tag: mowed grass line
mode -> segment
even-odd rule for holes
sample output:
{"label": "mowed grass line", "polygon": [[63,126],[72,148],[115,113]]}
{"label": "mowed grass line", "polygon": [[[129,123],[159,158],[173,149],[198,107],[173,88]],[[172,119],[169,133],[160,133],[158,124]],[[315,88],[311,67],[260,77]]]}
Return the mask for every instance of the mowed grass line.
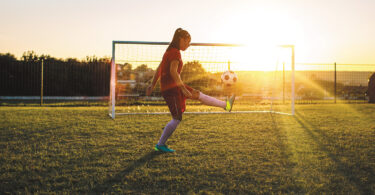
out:
{"label": "mowed grass line", "polygon": [[90,193],[184,194],[189,193],[257,194],[272,193],[304,193],[371,194],[375,192],[375,105],[351,105],[340,104],[336,105],[298,105],[296,116],[273,115],[265,113],[251,114],[184,115],[183,121],[168,142],[169,146],[178,151],[173,154],[161,154],[151,150],[159,138],[164,126],[170,119],[169,115],[151,116],[147,115],[133,116],[120,116],[113,120],[106,116],[108,108],[100,107],[0,107],[0,193]]}

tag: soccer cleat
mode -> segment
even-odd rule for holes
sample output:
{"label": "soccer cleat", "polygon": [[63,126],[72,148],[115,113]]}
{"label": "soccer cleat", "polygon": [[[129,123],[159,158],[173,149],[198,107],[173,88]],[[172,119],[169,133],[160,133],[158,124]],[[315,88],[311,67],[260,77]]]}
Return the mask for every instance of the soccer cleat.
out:
{"label": "soccer cleat", "polygon": [[229,112],[231,112],[231,110],[232,110],[235,99],[235,95],[232,96],[228,99],[226,101],[226,106],[225,110]]}
{"label": "soccer cleat", "polygon": [[175,150],[168,148],[167,145],[164,145],[160,146],[156,144],[154,149],[156,150],[154,151],[167,152],[175,152]]}

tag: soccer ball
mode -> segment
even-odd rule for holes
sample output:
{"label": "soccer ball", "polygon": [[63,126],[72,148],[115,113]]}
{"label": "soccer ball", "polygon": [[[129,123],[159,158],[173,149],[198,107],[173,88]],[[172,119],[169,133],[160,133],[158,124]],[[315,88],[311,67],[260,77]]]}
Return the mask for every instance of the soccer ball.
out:
{"label": "soccer ball", "polygon": [[237,80],[237,76],[233,71],[227,70],[229,71],[225,71],[221,76],[222,83],[226,86],[228,86],[228,87],[233,85],[236,84]]}

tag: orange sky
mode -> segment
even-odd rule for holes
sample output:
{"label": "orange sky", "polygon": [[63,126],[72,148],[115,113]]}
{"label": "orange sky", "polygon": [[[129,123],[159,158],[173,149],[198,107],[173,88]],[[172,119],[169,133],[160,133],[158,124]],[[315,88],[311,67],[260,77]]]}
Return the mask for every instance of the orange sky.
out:
{"label": "orange sky", "polygon": [[64,58],[72,57],[81,59],[88,55],[105,56],[111,56],[111,40],[147,41],[170,41],[175,29],[179,27],[185,28],[191,33],[193,42],[218,42],[248,44],[253,46],[283,44],[294,44],[296,48],[296,62],[323,63],[371,63],[375,65],[375,0],[367,0],[249,0],[191,0],[187,1],[171,0],[160,0],[156,1],[144,0],[99,0],[95,1],[83,0],[68,0],[64,1],[52,0],[1,0],[0,5],[0,53],[10,52],[20,57],[24,51],[33,50],[38,54],[48,54],[52,56]]}

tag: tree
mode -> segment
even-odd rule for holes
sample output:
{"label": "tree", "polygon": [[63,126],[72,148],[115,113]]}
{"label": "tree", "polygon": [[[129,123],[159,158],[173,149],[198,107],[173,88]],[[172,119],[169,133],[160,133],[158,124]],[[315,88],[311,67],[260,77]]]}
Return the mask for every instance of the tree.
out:
{"label": "tree", "polygon": [[136,80],[136,87],[135,87],[138,94],[143,95],[141,96],[145,95],[145,92],[148,85],[151,80],[152,79],[155,72],[152,68],[147,68],[149,67],[145,64],[143,64],[141,65],[136,67],[133,72],[135,74]]}
{"label": "tree", "polygon": [[123,65],[118,65],[117,74],[117,79],[120,80],[130,80],[131,78],[132,69],[132,65],[128,63],[124,63]]}
{"label": "tree", "polygon": [[147,72],[153,69],[149,68],[148,67],[146,64],[141,64],[143,65],[137,66],[134,70],[134,72]]}
{"label": "tree", "polygon": [[28,52],[24,52],[21,58],[23,60],[21,61],[28,62],[34,62],[39,61],[39,58],[37,54],[33,51],[26,51]]}
{"label": "tree", "polygon": [[185,64],[181,73],[181,78],[184,82],[189,83],[199,80],[206,77],[207,75],[206,71],[205,70],[202,65],[197,61],[191,61],[193,62],[188,62]]}
{"label": "tree", "polygon": [[202,91],[206,91],[212,87],[208,86],[211,84],[209,75],[211,74],[205,70],[202,65],[197,61],[190,61],[192,62],[187,62],[183,67],[181,74],[180,73],[182,81],[195,89]]}
{"label": "tree", "polygon": [[0,53],[0,63],[1,65],[6,64],[17,61],[16,57],[12,54],[8,53],[4,54]]}

